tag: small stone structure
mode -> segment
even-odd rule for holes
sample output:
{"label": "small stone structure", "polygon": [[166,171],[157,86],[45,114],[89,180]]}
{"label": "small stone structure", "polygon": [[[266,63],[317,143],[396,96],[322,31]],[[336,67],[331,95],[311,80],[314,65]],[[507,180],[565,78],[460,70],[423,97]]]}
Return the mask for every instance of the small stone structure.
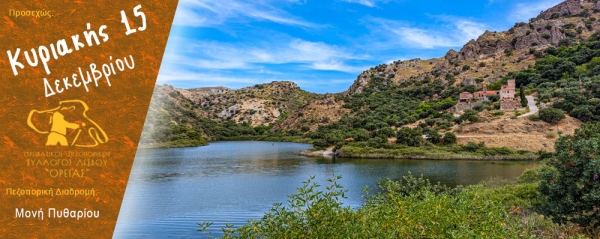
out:
{"label": "small stone structure", "polygon": [[515,101],[511,99],[506,99],[501,101],[501,108],[502,110],[513,109],[518,108],[518,103]]}

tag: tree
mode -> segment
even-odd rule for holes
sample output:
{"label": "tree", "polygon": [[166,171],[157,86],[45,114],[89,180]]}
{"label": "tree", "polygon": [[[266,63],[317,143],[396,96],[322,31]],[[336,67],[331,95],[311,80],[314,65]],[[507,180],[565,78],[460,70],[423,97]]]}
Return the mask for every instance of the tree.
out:
{"label": "tree", "polygon": [[467,144],[462,146],[463,150],[471,152],[475,152],[481,148],[484,148],[485,146],[484,142],[479,143],[479,144],[472,142],[468,142]]}
{"label": "tree", "polygon": [[545,50],[547,54],[553,55],[557,55],[558,54],[558,50],[554,47],[551,46],[549,47]]}
{"label": "tree", "polygon": [[313,141],[313,144],[314,148],[319,149],[323,149],[329,146],[329,145],[326,140],[322,139],[317,139]]}
{"label": "tree", "polygon": [[406,127],[404,127],[399,130],[398,130],[396,143],[400,144],[404,144],[408,146],[416,147],[420,146],[422,138],[422,133],[418,130],[414,130],[410,128]]}
{"label": "tree", "polygon": [[396,135],[396,132],[390,127],[384,127],[377,131],[377,135],[382,135],[386,137],[392,137]]}
{"label": "tree", "polygon": [[442,138],[442,137],[438,132],[437,130],[429,128],[427,128],[423,130],[423,134],[425,134],[427,138],[427,141],[429,141],[434,144],[437,144],[441,142]]}
{"label": "tree", "polygon": [[446,132],[444,135],[443,140],[444,141],[442,141],[444,145],[451,145],[456,144],[457,140],[457,136],[454,133],[450,132]]}
{"label": "tree", "polygon": [[583,106],[578,106],[573,109],[573,110],[569,112],[569,115],[585,122],[591,121],[594,120],[595,117],[591,110],[590,111],[591,106],[587,105],[581,105]]}
{"label": "tree", "polygon": [[528,105],[528,101],[525,95],[524,91],[524,87],[522,86],[521,86],[519,91],[521,104],[522,107],[527,107]]}
{"label": "tree", "polygon": [[552,217],[554,221],[562,223],[569,221],[576,223],[584,227],[590,226],[596,228],[600,227],[600,213],[597,206],[600,205],[600,155],[597,155],[600,150],[600,123],[593,124],[587,123],[577,129],[574,136],[567,135],[558,139],[555,146],[556,153],[547,163],[553,170],[547,170],[542,173],[542,181],[539,186],[540,193],[546,198],[545,202],[539,208],[541,213]]}
{"label": "tree", "polygon": [[539,115],[540,119],[544,121],[552,124],[556,124],[560,122],[561,120],[565,118],[565,115],[563,111],[559,109],[554,108],[550,107],[552,108],[546,108],[539,111]]}
{"label": "tree", "polygon": [[500,95],[495,94],[493,95],[489,95],[488,98],[491,102],[495,102],[499,101],[500,97]]}

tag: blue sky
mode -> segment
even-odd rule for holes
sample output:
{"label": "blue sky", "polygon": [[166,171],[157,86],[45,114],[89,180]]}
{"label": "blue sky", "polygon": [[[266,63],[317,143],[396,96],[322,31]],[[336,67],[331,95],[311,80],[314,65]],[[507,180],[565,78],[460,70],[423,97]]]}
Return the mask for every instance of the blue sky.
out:
{"label": "blue sky", "polygon": [[246,86],[274,81],[294,81],[304,90],[319,93],[335,93],[347,90],[360,72],[382,63],[417,58],[425,59],[441,57],[450,49],[459,50],[469,39],[475,39],[486,30],[505,31],[520,21],[526,22],[541,11],[558,4],[562,0],[530,0],[526,1],[504,0],[440,1],[406,0],[186,0],[180,0],[176,13],[157,83],[165,83],[181,88],[189,88],[213,86],[224,86],[236,89]]}

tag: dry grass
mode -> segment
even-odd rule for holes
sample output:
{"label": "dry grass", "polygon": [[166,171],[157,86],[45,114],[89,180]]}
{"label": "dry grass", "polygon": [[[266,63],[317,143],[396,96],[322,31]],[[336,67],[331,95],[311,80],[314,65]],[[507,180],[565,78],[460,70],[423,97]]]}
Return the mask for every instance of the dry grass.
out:
{"label": "dry grass", "polygon": [[511,120],[506,118],[511,116],[508,112],[505,115],[488,123],[486,121],[461,125],[454,130],[458,138],[458,144],[465,144],[471,141],[477,143],[484,142],[486,146],[495,147],[506,147],[517,150],[523,150],[536,151],[541,150],[550,151],[554,151],[554,143],[557,138],[551,138],[547,136],[548,131],[560,132],[563,134],[573,134],[575,129],[580,127],[582,122],[577,119],[568,116],[556,126],[542,121],[531,121],[525,117]]}

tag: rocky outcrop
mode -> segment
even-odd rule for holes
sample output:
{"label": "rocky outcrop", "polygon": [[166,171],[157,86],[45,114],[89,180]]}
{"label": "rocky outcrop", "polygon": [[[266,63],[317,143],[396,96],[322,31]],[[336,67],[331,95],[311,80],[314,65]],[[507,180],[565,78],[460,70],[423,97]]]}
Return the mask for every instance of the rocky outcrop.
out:
{"label": "rocky outcrop", "polygon": [[394,67],[398,70],[406,69],[411,68],[417,68],[421,67],[421,59],[419,58],[415,58],[415,59],[400,61],[396,61],[389,65],[389,68],[393,69]]}
{"label": "rocky outcrop", "polygon": [[515,28],[513,37],[514,41],[514,48],[518,50],[523,49],[527,49],[533,47],[540,47],[552,43],[557,43],[566,37],[564,33],[561,32],[560,28],[566,24],[563,20],[557,19],[553,20],[537,19],[529,24],[524,24],[521,26]]}
{"label": "rocky outcrop", "polygon": [[483,59],[495,56],[503,53],[505,49],[509,49],[512,48],[511,42],[508,36],[503,32],[497,32],[485,31],[476,41],[472,40],[467,43],[463,47],[459,52],[459,58],[461,62],[467,59]]}
{"label": "rocky outcrop", "polygon": [[569,14],[579,14],[581,11],[579,1],[566,1],[549,10],[541,15],[541,17],[535,18],[529,23],[518,23],[508,31],[504,32],[498,32],[486,31],[475,40],[473,39],[468,42],[457,52],[454,50],[449,50],[445,57],[447,64],[442,64],[435,67],[436,70],[447,69],[452,65],[457,65],[469,59],[480,60],[503,55],[507,49],[509,51],[543,47],[553,43],[555,44],[566,37],[565,33],[560,28],[567,23],[561,18],[551,19],[544,14],[553,15],[551,11]]}
{"label": "rocky outcrop", "polygon": [[477,85],[476,81],[472,78],[466,78],[462,80],[461,85],[465,86],[470,85],[475,85],[475,86]]}
{"label": "rocky outcrop", "polygon": [[182,89],[175,89],[185,97],[191,100],[196,103],[199,103],[201,100],[203,98],[216,95],[221,95],[229,93],[234,91],[235,90],[225,87],[204,87],[204,88]]}
{"label": "rocky outcrop", "polygon": [[451,49],[446,53],[445,58],[445,60],[448,62],[452,64],[459,61],[459,53],[454,50],[455,49]]}
{"label": "rocky outcrop", "polygon": [[369,82],[370,77],[368,76],[369,72],[365,71],[366,72],[361,73],[350,87],[345,93],[344,91],[344,95],[349,95],[360,94],[367,85]]}
{"label": "rocky outcrop", "polygon": [[225,94],[233,91],[234,90],[226,87],[219,86],[217,87],[208,87],[198,88],[188,89],[187,91],[196,93],[197,94],[200,96],[208,96],[212,95]]}
{"label": "rocky outcrop", "polygon": [[547,10],[540,13],[537,18],[546,19],[544,20],[566,16],[571,16],[581,14],[582,10],[581,4],[579,0],[567,0]]}

